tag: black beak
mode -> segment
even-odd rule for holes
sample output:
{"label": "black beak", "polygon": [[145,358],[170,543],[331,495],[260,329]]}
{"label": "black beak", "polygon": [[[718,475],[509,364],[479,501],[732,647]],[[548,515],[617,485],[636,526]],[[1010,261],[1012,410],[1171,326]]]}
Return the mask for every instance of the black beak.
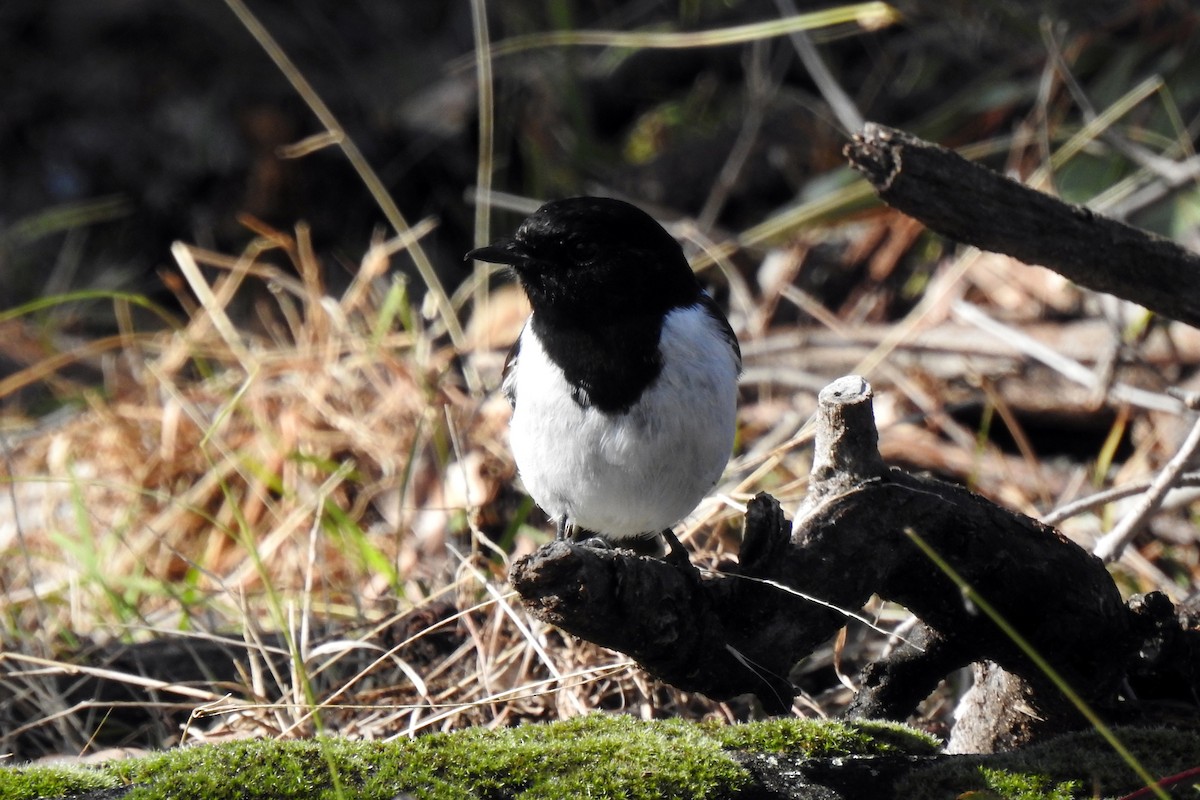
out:
{"label": "black beak", "polygon": [[510,265],[514,265],[525,260],[525,256],[522,247],[512,238],[499,240],[490,245],[472,250],[464,256],[464,260],[476,260],[491,263]]}

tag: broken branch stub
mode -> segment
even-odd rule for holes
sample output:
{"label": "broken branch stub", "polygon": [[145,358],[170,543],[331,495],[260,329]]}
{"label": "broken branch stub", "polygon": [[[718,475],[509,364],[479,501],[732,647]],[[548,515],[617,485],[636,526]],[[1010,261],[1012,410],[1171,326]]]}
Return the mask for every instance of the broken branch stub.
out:
{"label": "broken branch stub", "polygon": [[820,487],[820,494],[836,493],[838,485],[852,486],[879,477],[888,471],[878,451],[878,435],[874,424],[871,387],[862,376],[850,375],[836,380],[824,388],[818,395],[818,423],[815,431],[814,460],[811,472],[811,482]]}

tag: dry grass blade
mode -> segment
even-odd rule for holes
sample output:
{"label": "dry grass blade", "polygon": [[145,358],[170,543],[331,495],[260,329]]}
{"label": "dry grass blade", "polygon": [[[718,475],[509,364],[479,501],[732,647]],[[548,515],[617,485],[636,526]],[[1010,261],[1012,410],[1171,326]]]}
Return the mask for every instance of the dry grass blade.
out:
{"label": "dry grass blade", "polygon": [[201,274],[192,250],[185,243],[177,242],[172,247],[172,252],[181,271],[199,300],[205,312],[199,319],[210,321],[248,375],[254,373],[258,367],[253,357],[243,345],[240,334],[224,310],[240,285],[244,274],[240,271],[232,273],[230,280],[224,282],[220,296],[212,290]]}
{"label": "dry grass blade", "polygon": [[[368,189],[396,233],[402,235],[411,229],[392,197],[353,140],[348,137],[332,112],[266,29],[240,0],[225,0],[229,7],[272,59],[325,127],[330,139],[337,143]],[[408,249],[422,278],[437,305],[452,342],[461,350],[465,350],[464,332],[443,286],[426,254],[418,243]],[[473,376],[468,374],[474,384]]]}
{"label": "dry grass blade", "polygon": [[[163,712],[184,715],[186,742],[246,735],[294,737],[329,729],[366,737],[578,714],[596,706],[646,706],[646,683],[634,681],[628,660],[586,644],[562,642],[510,601],[496,563],[459,553],[452,545],[456,533],[498,542],[501,530],[455,526],[456,507],[477,515],[510,477],[487,456],[504,422],[461,388],[447,364],[454,355],[419,328],[389,334],[380,324],[419,320],[405,296],[379,284],[392,256],[432,227],[427,221],[408,234],[370,247],[357,275],[339,299],[328,298],[303,227],[294,236],[254,223],[261,238],[239,259],[178,245],[175,254],[197,301],[180,331],[137,336],[141,362],[113,398],[72,416],[50,436],[24,438],[11,449],[9,488],[21,509],[28,568],[1,567],[7,610],[20,626],[50,641],[64,633],[98,642],[122,664],[137,662],[144,667],[84,667],[89,679],[146,691],[167,691],[177,683],[140,673],[202,664],[219,678]],[[6,741],[22,741],[51,725],[82,748],[110,723],[89,715],[102,706],[124,720],[150,709],[75,702],[60,690],[45,695],[34,723],[0,729]],[[28,700],[38,695],[34,677],[7,660],[3,669]],[[251,301],[261,326],[234,327],[229,306]],[[240,646],[214,635],[182,641],[168,630],[242,631]],[[655,708],[694,702],[650,683]],[[158,648],[190,641],[182,655],[159,661]],[[77,610],[108,604],[112,611],[84,620]],[[268,254],[284,254],[295,271],[261,260]],[[461,499],[446,492],[454,485],[465,486]],[[219,272],[210,282],[201,268]]]}
{"label": "dry grass blade", "polygon": [[[990,318],[978,309],[966,303],[958,302],[952,307],[955,316],[1019,347],[1031,357],[1054,369],[1070,380],[1094,390],[1103,389],[1099,378],[1092,370],[1048,348],[1019,331]],[[1116,399],[1149,409],[1179,414],[1183,409],[1183,403],[1164,394],[1149,391],[1121,383],[1115,383],[1107,390]]]}
{"label": "dry grass blade", "polygon": [[119,671],[78,665],[11,652],[2,652],[0,656],[0,665],[7,661],[39,667],[43,669],[42,674],[85,675],[158,691],[162,691],[205,702],[213,702],[219,697],[212,692],[176,683],[145,678],[137,675]]}
{"label": "dry grass blade", "polygon": [[[369,279],[385,271],[389,258],[429,228],[429,224],[370,250],[360,277],[335,304],[323,295],[313,254],[303,236],[274,235],[274,244],[253,247],[244,258],[232,259],[179,245],[175,254],[199,302],[183,330],[136,337],[144,361],[111,399],[72,415],[55,430],[10,444],[5,476],[12,509],[20,508],[25,566],[9,561],[1,576],[8,617],[19,629],[37,630],[43,642],[59,636],[142,639],[163,627],[257,630],[259,617],[275,620],[269,627],[296,628],[299,651],[319,652],[320,634],[308,622],[316,616],[353,619],[374,614],[370,605],[392,595],[408,595],[418,608],[426,585],[445,570],[444,530],[422,540],[406,533],[429,503],[443,502],[435,490],[445,464],[422,429],[449,415],[484,422],[444,367],[451,353],[411,336],[375,333],[387,298]],[[277,667],[270,643],[256,634],[250,663],[252,696],[302,698],[296,691],[312,677]],[[261,317],[281,340],[234,327],[227,310],[235,294],[256,296]],[[410,485],[393,529],[379,517],[374,501],[400,490],[404,481]],[[299,281],[257,260],[258,255],[280,247],[294,261]],[[119,623],[111,627],[81,618],[82,608],[111,609]],[[200,272],[201,264],[226,271],[211,285]],[[286,290],[272,294],[251,286],[254,277]],[[122,680],[120,670],[91,672],[96,679]],[[305,609],[298,621],[287,623],[288,607]],[[194,699],[209,702],[225,693],[199,692]],[[147,690],[171,686],[171,681],[149,681]],[[12,542],[5,523],[0,546]],[[282,718],[266,724],[278,731]]]}
{"label": "dry grass blade", "polygon": [[897,11],[884,2],[870,2],[845,6],[778,19],[707,31],[691,32],[639,32],[571,30],[540,33],[511,38],[493,45],[491,54],[494,58],[537,48],[567,46],[589,46],[674,49],[723,46],[789,35],[793,32],[852,25],[864,29],[873,30],[893,24],[901,19]]}

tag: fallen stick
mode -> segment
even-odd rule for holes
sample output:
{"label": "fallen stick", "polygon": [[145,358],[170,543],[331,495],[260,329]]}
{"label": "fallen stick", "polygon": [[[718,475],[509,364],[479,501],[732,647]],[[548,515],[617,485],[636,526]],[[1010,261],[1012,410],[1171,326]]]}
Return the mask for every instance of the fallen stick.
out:
{"label": "fallen stick", "polygon": [[1200,256],[1170,240],[1102,216],[1082,206],[1069,204],[998,174],[951,151],[890,127],[868,122],[843,150],[852,167],[866,176],[884,202],[946,237],[990,251],[1009,255],[1028,264],[1044,266],[1085,287],[1133,301],[1158,314],[1200,328]]}

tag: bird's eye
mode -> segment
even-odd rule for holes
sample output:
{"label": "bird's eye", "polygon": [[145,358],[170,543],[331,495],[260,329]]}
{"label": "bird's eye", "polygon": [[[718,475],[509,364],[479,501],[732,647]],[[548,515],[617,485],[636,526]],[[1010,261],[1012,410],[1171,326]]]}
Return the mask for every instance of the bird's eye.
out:
{"label": "bird's eye", "polygon": [[587,240],[574,240],[568,244],[568,250],[573,259],[580,262],[591,260],[594,256],[597,248],[595,243]]}

